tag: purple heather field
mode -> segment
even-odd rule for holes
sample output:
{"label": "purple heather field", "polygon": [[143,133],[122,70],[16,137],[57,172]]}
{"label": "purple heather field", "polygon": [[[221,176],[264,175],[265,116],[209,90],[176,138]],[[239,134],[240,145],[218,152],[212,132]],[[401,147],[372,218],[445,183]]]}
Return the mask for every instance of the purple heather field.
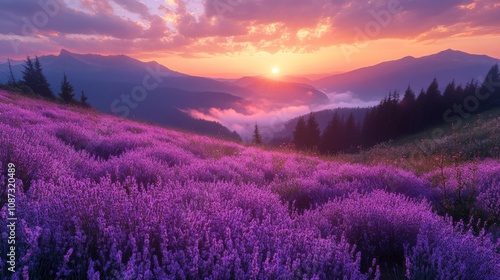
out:
{"label": "purple heather field", "polygon": [[[500,162],[492,158],[450,165],[422,174],[380,163],[369,166],[287,151],[263,149],[171,130],[101,114],[91,110],[57,104],[0,91],[0,231],[2,235],[0,246],[1,279],[461,279],[500,280],[499,220],[500,214]],[[16,191],[16,273],[7,273],[8,235],[7,189],[9,162],[15,165]]]}

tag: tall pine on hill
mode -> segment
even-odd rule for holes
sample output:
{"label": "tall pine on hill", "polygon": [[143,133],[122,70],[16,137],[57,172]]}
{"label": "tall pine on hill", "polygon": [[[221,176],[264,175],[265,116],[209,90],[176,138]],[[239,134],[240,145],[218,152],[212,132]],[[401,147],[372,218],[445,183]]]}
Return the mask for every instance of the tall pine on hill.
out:
{"label": "tall pine on hill", "polygon": [[88,99],[89,98],[85,95],[83,90],[81,91],[80,100],[80,105],[84,106],[85,107],[90,107],[90,103],[89,105],[87,101]]}
{"label": "tall pine on hill", "polygon": [[7,85],[10,87],[15,87],[17,86],[17,82],[14,76],[11,64],[10,59],[8,59],[9,74],[9,78],[8,83]]}
{"label": "tall pine on hill", "polygon": [[342,132],[343,126],[342,121],[339,116],[336,110],[327,127],[324,131],[321,139],[320,152],[324,154],[331,154],[338,153],[341,149],[339,141],[341,137],[340,136]]}
{"label": "tall pine on hill", "polygon": [[260,145],[262,144],[262,140],[259,129],[257,124],[256,124],[254,129],[253,138],[253,143],[256,145]]}
{"label": "tall pine on hill", "polygon": [[486,104],[482,106],[485,109],[490,109],[500,105],[500,73],[498,63],[489,70],[479,90],[480,97],[487,98],[486,101],[482,101]]}
{"label": "tall pine on hill", "polygon": [[297,150],[305,150],[307,147],[307,136],[308,138],[307,132],[307,128],[306,123],[304,117],[300,117],[295,127],[295,129],[293,133],[294,144]]}
{"label": "tall pine on hill", "polygon": [[66,74],[64,74],[63,80],[61,84],[61,91],[59,95],[59,96],[64,103],[69,104],[75,103],[74,95],[73,90],[73,86],[68,82]]}
{"label": "tall pine on hill", "polygon": [[319,125],[313,113],[310,113],[310,114],[307,121],[307,149],[311,149],[311,150],[319,148],[321,136],[321,132],[319,128]]}
{"label": "tall pine on hill", "polygon": [[29,56],[28,55],[24,65],[24,69],[22,73],[23,75],[23,79],[22,83],[30,88],[34,91],[36,90],[36,86],[37,82],[36,81],[36,72],[34,67],[33,62]]}
{"label": "tall pine on hill", "polygon": [[23,75],[23,79],[22,83],[27,86],[37,94],[43,97],[51,99],[56,99],[51,89],[43,72],[40,61],[36,56],[34,63],[28,55],[24,66]]}
{"label": "tall pine on hill", "polygon": [[34,65],[36,84],[36,88],[35,92],[39,94],[44,97],[51,99],[55,99],[55,97],[44,74],[38,57],[36,55]]}

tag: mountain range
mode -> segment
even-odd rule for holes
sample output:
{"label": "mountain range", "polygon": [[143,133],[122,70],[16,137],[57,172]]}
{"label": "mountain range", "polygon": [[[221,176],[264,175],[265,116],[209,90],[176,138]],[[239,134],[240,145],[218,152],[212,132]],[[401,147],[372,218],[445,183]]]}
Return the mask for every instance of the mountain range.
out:
{"label": "mountain range", "polygon": [[[352,97],[364,101],[378,101],[393,90],[404,91],[409,84],[417,91],[428,86],[432,78],[437,78],[442,86],[454,79],[457,84],[464,83],[485,74],[488,69],[500,60],[482,55],[474,55],[452,50],[448,50],[432,55],[419,58],[407,57],[398,60],[390,61],[313,81],[302,77],[289,77],[271,78],[260,76],[244,77],[234,80],[192,76],[172,70],[156,62],[143,62],[124,55],[106,56],[91,54],[76,54],[62,49],[59,55],[39,56],[45,75],[57,95],[63,75],[66,74],[78,97],[83,90],[89,99],[89,103],[98,110],[160,125],[203,134],[215,135],[231,139],[238,139],[238,135],[217,122],[193,118],[188,112],[195,110],[209,115],[212,109],[226,110],[230,109],[241,114],[251,114],[251,108],[270,111],[293,106],[309,106],[309,108],[319,108],[329,105],[335,107],[330,98],[336,94],[350,92]],[[23,61],[12,61],[14,75],[18,79],[22,78]],[[8,78],[8,66],[0,63],[0,82],[6,82]]]}
{"label": "mountain range", "polygon": [[355,97],[365,101],[376,101],[381,99],[391,91],[396,90],[402,93],[409,86],[418,93],[422,88],[426,89],[435,77],[443,88],[453,80],[458,84],[464,84],[474,79],[484,79],[480,76],[485,74],[491,66],[500,62],[499,59],[490,57],[485,55],[476,55],[449,49],[438,53],[418,58],[410,56],[401,59],[390,61],[344,73],[330,76],[314,81],[313,85],[325,92],[334,92],[339,93],[352,92]]}
{"label": "mountain range", "polygon": [[[49,55],[39,57],[44,72],[56,95],[64,73],[74,87],[77,95],[83,90],[88,97],[91,105],[100,111],[122,115],[130,118],[199,133],[216,135],[234,139],[236,135],[218,123],[193,118],[185,112],[191,109],[206,113],[211,109],[232,109],[245,114],[247,106],[253,103],[261,108],[265,103],[269,106],[287,106],[291,104],[317,104],[329,101],[327,96],[309,85],[287,82],[280,82],[262,78],[256,79],[249,85],[239,85],[238,81],[222,82],[211,78],[192,76],[174,71],[155,62],[143,62],[124,55],[106,56],[91,54],[75,54],[63,49],[59,55]],[[18,79],[22,78],[23,63],[19,61],[12,61],[14,75]],[[3,63],[0,67],[1,74],[0,82],[6,82],[8,78],[8,65]],[[134,100],[134,91],[140,97]],[[294,95],[293,99],[289,99],[289,94]]]}

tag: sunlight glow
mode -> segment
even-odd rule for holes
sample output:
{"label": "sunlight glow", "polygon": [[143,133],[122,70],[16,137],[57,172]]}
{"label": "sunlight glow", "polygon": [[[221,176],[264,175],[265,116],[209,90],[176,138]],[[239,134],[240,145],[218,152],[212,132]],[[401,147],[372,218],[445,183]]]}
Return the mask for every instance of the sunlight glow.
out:
{"label": "sunlight glow", "polygon": [[279,74],[280,70],[278,67],[275,67],[272,69],[272,73],[276,75],[277,74]]}

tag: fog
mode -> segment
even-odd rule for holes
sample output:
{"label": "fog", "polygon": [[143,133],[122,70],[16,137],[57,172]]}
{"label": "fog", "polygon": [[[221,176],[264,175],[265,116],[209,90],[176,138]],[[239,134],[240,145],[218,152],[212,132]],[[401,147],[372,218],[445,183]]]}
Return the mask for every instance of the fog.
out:
{"label": "fog", "polygon": [[202,112],[198,110],[183,110],[194,118],[218,122],[230,129],[237,132],[242,137],[244,141],[250,141],[256,123],[259,127],[262,137],[268,140],[273,138],[275,134],[283,130],[286,122],[294,118],[314,112],[330,109],[342,108],[370,107],[378,104],[380,101],[363,101],[355,97],[352,92],[339,93],[333,92],[325,94],[329,97],[329,102],[325,104],[321,104],[298,106],[286,106],[276,109],[270,109],[255,102],[245,108],[245,113],[240,112],[233,109],[224,109],[212,108],[206,112]]}

